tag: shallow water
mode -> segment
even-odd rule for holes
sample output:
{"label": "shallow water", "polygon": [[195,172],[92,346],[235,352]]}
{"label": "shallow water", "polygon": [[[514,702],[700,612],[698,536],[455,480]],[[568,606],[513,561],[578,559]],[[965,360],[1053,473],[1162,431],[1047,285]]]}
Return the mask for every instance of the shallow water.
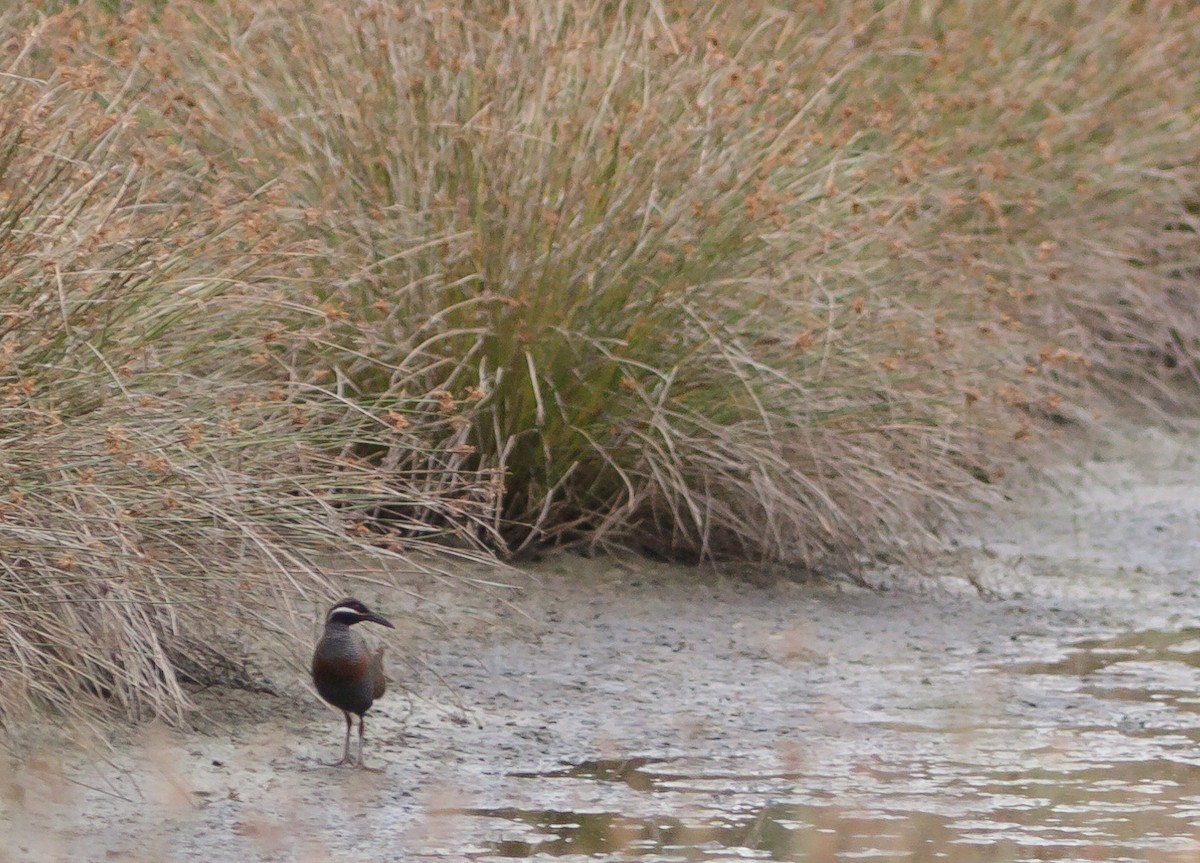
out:
{"label": "shallow water", "polygon": [[472,860],[551,859],[579,856],[598,861],[837,860],[1104,860],[1195,859],[1200,846],[1200,629],[1152,630],[1070,642],[1053,660],[1016,662],[980,667],[1001,685],[1019,686],[1024,711],[1002,713],[962,726],[956,707],[943,717],[926,710],[917,722],[859,721],[851,733],[824,740],[821,764],[781,773],[770,753],[751,752],[719,758],[634,757],[587,760],[540,772],[516,772],[512,777],[542,787],[554,785],[554,799],[597,799],[596,785],[617,784],[630,793],[614,798],[620,804],[579,809],[466,808],[435,813],[471,823],[468,831],[482,846]]}

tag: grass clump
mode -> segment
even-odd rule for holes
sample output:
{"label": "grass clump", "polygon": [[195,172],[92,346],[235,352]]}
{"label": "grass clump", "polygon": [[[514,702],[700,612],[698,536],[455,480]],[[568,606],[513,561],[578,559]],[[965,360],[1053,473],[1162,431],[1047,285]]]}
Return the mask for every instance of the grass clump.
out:
{"label": "grass clump", "polygon": [[[369,506],[387,505],[419,512],[444,505],[439,497],[354,456],[353,447],[391,440],[389,421],[323,387],[291,385],[273,370],[260,333],[271,306],[250,288],[282,250],[280,236],[253,196],[222,187],[211,171],[155,136],[142,118],[155,113],[135,75],[115,82],[96,69],[45,68],[80,35],[68,18],[25,30],[0,81],[0,423],[0,725],[35,708],[83,718],[102,713],[180,721],[189,702],[181,681],[249,680],[240,666],[245,633],[257,626],[277,633],[298,596],[339,592],[319,564],[336,556],[374,559],[373,567],[416,565],[363,522]],[[424,532],[409,529],[404,549],[418,548],[436,529],[417,519]],[[488,488],[479,486],[485,516]]]}
{"label": "grass clump", "polygon": [[[555,541],[622,542],[685,559],[742,556],[815,566],[894,546],[946,508],[964,479],[961,437],[938,420],[961,396],[936,372],[915,388],[904,358],[921,350],[893,336],[925,314],[888,301],[865,307],[862,287],[821,271],[812,213],[847,167],[797,111],[812,97],[794,82],[810,33],[761,12],[756,19],[662,20],[642,4],[524,10],[490,7],[469,15],[431,5],[345,9],[333,4],[264,7],[255,15],[252,44],[209,16],[173,15],[168,25],[182,49],[175,59],[179,80],[207,82],[189,90],[194,107],[175,126],[181,138],[251,188],[270,181],[305,228],[310,306],[333,310],[338,318],[318,340],[308,330],[290,342],[298,378],[330,365],[356,397],[373,403],[416,396],[446,419],[443,438],[419,416],[411,424],[464,455],[459,465],[503,474],[506,489],[495,530],[511,550]],[[241,14],[237,4],[222,7],[225,23]]]}
{"label": "grass clump", "polygon": [[[326,589],[312,560],[332,550],[389,554],[433,540],[514,553],[548,544],[625,545],[685,560],[744,558],[806,568],[855,567],[920,549],[1019,452],[1090,417],[1112,395],[1178,408],[1194,393],[1200,331],[1194,297],[1200,56],[1191,11],[1171,4],[1080,4],[1033,0],[1014,7],[849,1],[791,9],[756,2],[475,4],[216,1],[74,7],[51,17],[11,17],[0,120],[0,285],[7,296],[0,356],[6,430],[5,579],[0,598],[15,615],[0,656],[26,683],[0,694],[0,706],[41,698],[66,707],[80,687],[122,693],[128,708],[169,714],[183,703],[169,669],[210,630],[200,605],[244,615],[262,595]],[[24,634],[50,625],[45,596],[82,617],[33,645]]]}

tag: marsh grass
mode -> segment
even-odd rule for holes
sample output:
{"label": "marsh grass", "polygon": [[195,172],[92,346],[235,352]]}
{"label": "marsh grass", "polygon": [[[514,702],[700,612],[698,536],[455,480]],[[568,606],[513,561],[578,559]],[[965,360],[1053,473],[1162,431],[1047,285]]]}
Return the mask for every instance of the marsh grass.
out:
{"label": "marsh grass", "polygon": [[[196,607],[247,609],[234,586],[256,571],[248,596],[329,589],[311,559],[329,548],[395,554],[431,541],[510,554],[562,542],[595,550],[619,544],[689,561],[740,558],[813,569],[863,567],[884,556],[915,556],[1019,454],[1096,417],[1106,398],[1133,398],[1162,410],[1187,407],[1197,376],[1197,158],[1195,13],[1170,3],[1088,5],[1036,0],[1009,7],[907,2],[807,4],[800,9],[719,1],[700,11],[658,3],[410,4],[216,0],[206,3],[85,5],[44,19],[31,10],[6,19],[0,243],[4,249],[6,440],[5,602],[48,626],[42,591],[98,623],[55,629],[73,648],[21,643],[31,624],[8,625],[8,665],[56,706],[73,703],[72,668],[134,669],[117,679],[130,710],[177,711],[183,701],[164,656],[200,640]],[[88,645],[114,640],[125,660],[91,657]]]}
{"label": "marsh grass", "polygon": [[[840,279],[827,286],[812,209],[848,167],[796,112],[814,95],[791,79],[802,69],[803,28],[778,35],[771,19],[665,24],[646,7],[549,9],[542,15],[466,15],[438,7],[351,10],[330,6],[257,10],[246,41],[205,18],[172,17],[181,51],[174,59],[179,80],[209,82],[188,92],[192,109],[175,123],[179,135],[250,189],[271,182],[303,229],[313,279],[309,302],[336,317],[318,339],[307,329],[283,335],[298,378],[329,366],[359,398],[384,402],[418,393],[446,420],[445,437],[422,416],[411,425],[462,452],[461,466],[501,473],[506,483],[495,531],[513,551],[549,542],[624,543],[688,560],[741,555],[813,567],[892,547],[947,510],[966,478],[959,434],[936,418],[962,397],[933,373],[912,388],[914,344],[875,343],[925,316],[885,298],[866,307],[863,285]],[[263,120],[252,137],[242,124],[247,115]],[[720,44],[727,29],[741,45]]]}
{"label": "marsh grass", "polygon": [[[79,717],[101,714],[180,721],[189,703],[182,680],[252,682],[242,667],[244,634],[258,629],[284,636],[298,596],[329,596],[346,589],[319,565],[335,555],[374,559],[374,569],[428,568],[407,556],[438,534],[459,531],[463,554],[480,547],[466,524],[476,518],[485,532],[491,520],[487,483],[476,483],[474,500],[455,499],[355,457],[354,447],[389,442],[396,432],[388,420],[324,386],[291,384],[272,369],[258,320],[273,307],[250,287],[281,249],[253,197],[221,192],[210,173],[183,155],[161,161],[143,156],[145,89],[132,81],[108,83],[96,71],[66,71],[43,79],[13,72],[0,79],[0,295],[0,422],[3,428],[0,516],[0,723],[35,709]],[[367,525],[371,506],[408,511],[403,541]],[[20,47],[13,69],[24,69],[49,24]],[[423,513],[448,508],[455,516],[435,528]]]}
{"label": "marsh grass", "polygon": [[990,11],[912,4],[811,6],[793,14],[755,4],[718,3],[695,15],[642,3],[478,7],[470,13],[436,4],[355,7],[319,3],[216,6],[213,15],[165,14],[163,27],[176,45],[172,86],[188,87],[190,109],[175,119],[180,140],[222,164],[244,189],[270,184],[304,234],[312,304],[338,317],[321,338],[292,338],[295,376],[331,367],[360,398],[385,401],[422,393],[450,427],[412,423],[463,456],[430,469],[498,471],[505,483],[495,531],[510,551],[548,542],[625,543],[686,560],[743,556],[813,567],[853,565],[905,545],[950,513],[977,478],[993,479],[1020,443],[1092,414],[1096,384],[1159,404],[1179,398],[1178,379],[1194,376],[1196,318],[1185,275],[1194,262],[1194,110],[1185,96],[1196,69],[1187,16],[1169,6],[1086,12],[1061,2]]}

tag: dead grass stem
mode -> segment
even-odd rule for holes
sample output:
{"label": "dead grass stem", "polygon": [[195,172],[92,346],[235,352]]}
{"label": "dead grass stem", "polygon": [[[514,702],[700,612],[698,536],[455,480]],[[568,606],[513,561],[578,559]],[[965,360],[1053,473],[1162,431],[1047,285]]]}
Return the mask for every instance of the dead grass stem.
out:
{"label": "dead grass stem", "polygon": [[1185,409],[1197,391],[1200,326],[1196,302],[1200,59],[1193,11],[1174,3],[1077,4],[1054,0],[1005,5],[840,2],[799,7],[720,1],[700,10],[659,3],[410,4],[221,0],[163,6],[128,3],[9,15],[0,109],[0,410],[5,430],[1,665],[0,714],[38,700],[67,710],[85,690],[126,710],[176,717],[185,700],[171,669],[213,624],[328,585],[311,561],[330,549],[394,554],[431,539],[510,553],[548,544],[623,545],[684,559],[746,558],[808,568],[853,567],[923,548],[1020,453],[1097,417],[1106,398],[1134,399],[1159,411]]}

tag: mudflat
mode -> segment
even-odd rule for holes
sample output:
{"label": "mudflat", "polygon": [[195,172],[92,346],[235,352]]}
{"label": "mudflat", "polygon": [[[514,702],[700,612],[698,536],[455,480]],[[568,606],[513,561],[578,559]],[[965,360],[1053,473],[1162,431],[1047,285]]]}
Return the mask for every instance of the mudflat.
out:
{"label": "mudflat", "polygon": [[[1200,579],[1200,436],[1131,429],[1046,475],[1012,483],[1007,500],[959,532],[953,544],[918,573],[896,569],[874,573],[875,591],[838,579],[749,578],[628,558],[585,559],[563,553],[526,569],[510,605],[497,604],[486,616],[449,614],[445,628],[389,649],[394,688],[366,717],[373,773],[322,766],[341,751],[342,719],[320,702],[303,677],[306,658],[269,668],[277,696],[214,688],[201,693],[193,730],[137,729],[103,757],[69,748],[37,751],[0,763],[0,861],[489,860],[586,856],[591,860],[833,859],[842,854],[906,859],[923,850],[947,859],[1096,859],[1097,853],[1139,859],[1200,852]],[[399,600],[378,586],[368,600],[393,613]],[[405,668],[404,651],[420,651],[423,668]]]}

